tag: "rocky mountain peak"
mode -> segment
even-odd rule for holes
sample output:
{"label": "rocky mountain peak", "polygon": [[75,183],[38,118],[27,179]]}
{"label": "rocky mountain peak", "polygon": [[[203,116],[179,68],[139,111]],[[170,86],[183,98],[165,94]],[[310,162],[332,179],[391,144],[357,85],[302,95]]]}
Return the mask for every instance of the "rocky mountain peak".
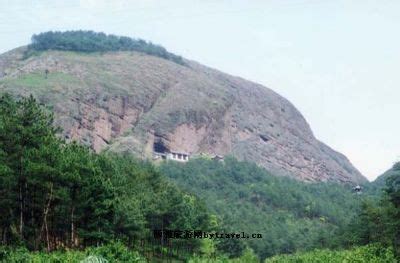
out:
{"label": "rocky mountain peak", "polygon": [[362,182],[367,181],[345,156],[335,151],[315,138],[308,124],[301,114],[290,102],[267,87],[236,77],[232,76],[187,60],[180,64],[158,57],[134,51],[94,53],[82,53],[67,51],[43,51],[28,58],[24,57],[24,47],[0,55],[0,90],[19,96],[32,94],[42,102],[52,107],[55,114],[56,124],[63,128],[63,135],[70,140],[77,140],[90,146],[96,151],[104,150],[135,153],[143,157],[151,158],[155,142],[161,142],[168,150],[186,152],[193,155],[203,153],[222,155],[231,154],[240,159],[252,161],[278,175],[285,175],[308,181]]}

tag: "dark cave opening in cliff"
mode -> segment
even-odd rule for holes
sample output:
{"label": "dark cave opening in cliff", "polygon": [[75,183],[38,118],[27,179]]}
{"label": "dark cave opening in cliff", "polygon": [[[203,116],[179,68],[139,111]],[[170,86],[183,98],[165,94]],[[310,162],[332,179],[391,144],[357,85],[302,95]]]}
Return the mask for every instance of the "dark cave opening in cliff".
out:
{"label": "dark cave opening in cliff", "polygon": [[155,141],[153,145],[153,151],[159,153],[165,153],[169,152],[169,150],[165,145],[161,139],[159,139]]}

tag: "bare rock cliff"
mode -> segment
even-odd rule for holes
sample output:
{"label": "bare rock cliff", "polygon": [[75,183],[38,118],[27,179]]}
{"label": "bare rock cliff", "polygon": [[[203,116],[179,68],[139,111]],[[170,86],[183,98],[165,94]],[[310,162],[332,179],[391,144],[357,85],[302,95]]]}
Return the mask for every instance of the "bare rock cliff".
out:
{"label": "bare rock cliff", "polygon": [[63,128],[63,135],[70,140],[77,140],[90,146],[98,152],[104,149],[120,152],[131,152],[146,157],[151,157],[154,143],[161,143],[170,150],[192,153],[206,153],[223,155],[232,154],[239,159],[253,161],[278,175],[285,175],[308,181],[363,182],[367,180],[351,165],[347,158],[316,139],[305,119],[289,101],[264,86],[211,69],[194,62],[187,61],[185,66],[159,58],[134,52],[118,52],[86,54],[69,52],[47,51],[24,60],[23,55],[24,47],[0,55],[0,91],[12,93],[17,96],[32,94],[42,102],[52,107],[56,118],[56,124]]}

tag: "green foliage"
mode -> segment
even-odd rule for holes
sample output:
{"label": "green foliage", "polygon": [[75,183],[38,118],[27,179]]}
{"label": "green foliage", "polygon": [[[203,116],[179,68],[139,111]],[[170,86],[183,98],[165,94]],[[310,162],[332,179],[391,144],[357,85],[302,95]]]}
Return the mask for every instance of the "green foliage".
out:
{"label": "green foliage", "polygon": [[232,261],[227,258],[228,257],[217,257],[213,258],[197,256],[193,256],[195,257],[191,257],[188,261],[188,263],[227,263]]}
{"label": "green foliage", "polygon": [[388,178],[398,176],[400,172],[400,162],[393,164],[393,167],[380,176],[368,186],[374,193],[377,197],[381,197],[384,192],[386,187],[386,182]]}
{"label": "green foliage", "polygon": [[215,246],[215,242],[213,240],[209,239],[205,239],[201,240],[200,252],[203,256],[207,257],[211,257],[215,255],[216,250]]}
{"label": "green foliage", "polygon": [[39,252],[40,251],[35,252],[31,252],[24,248],[20,248],[0,247],[0,262],[9,263],[43,263],[47,262],[51,263],[60,262],[79,262],[85,259],[86,255],[83,251],[56,251],[51,253]]}
{"label": "green foliage", "polygon": [[352,238],[346,238],[354,242],[352,244],[361,245],[373,242],[377,242],[387,246],[391,246],[394,248],[394,252],[397,258],[400,258],[400,175],[400,169],[398,169],[398,164],[395,164],[392,169],[383,175],[385,186],[380,186],[384,191],[379,202],[373,202],[363,203],[362,208],[358,216],[349,227],[349,230],[352,234]]}
{"label": "green foliage", "polygon": [[78,250],[54,251],[50,253],[37,251],[35,252],[31,252],[23,248],[18,248],[14,249],[9,247],[0,247],[0,262],[9,263],[50,263],[69,262],[73,263],[77,262],[86,263],[105,263],[109,262],[132,263],[136,263],[147,262],[146,259],[139,255],[138,251],[131,250],[129,249],[121,243],[116,242],[105,246],[95,247],[89,247],[82,251]]}
{"label": "green foliage", "polygon": [[365,245],[373,242],[377,242],[388,245],[391,241],[389,237],[392,230],[387,227],[387,223],[390,219],[387,215],[387,211],[389,208],[381,202],[377,204],[371,201],[364,201],[361,205],[361,209],[357,217],[355,217],[353,222],[349,224],[348,229],[345,233],[344,238],[350,245]]}
{"label": "green foliage", "polygon": [[232,260],[232,262],[243,262],[252,263],[256,263],[260,262],[258,257],[254,253],[252,249],[248,248],[243,252],[243,254],[240,258]]}
{"label": "green foliage", "polygon": [[298,250],[308,250],[316,248],[339,247],[344,244],[341,235],[344,226],[348,225],[353,217],[357,215],[363,196],[354,194],[350,186],[345,186],[329,183],[304,183],[284,177],[273,176],[263,169],[253,164],[238,161],[228,156],[223,163],[201,158],[193,159],[185,164],[170,162],[165,163],[160,166],[160,171],[166,175],[181,188],[194,193],[206,202],[209,209],[220,218],[220,228],[233,232],[260,233],[264,237],[260,239],[222,240],[216,244],[218,251],[232,257],[237,257],[241,255],[246,244],[252,248],[259,257],[263,258],[282,253],[292,253]]}
{"label": "green foliage", "polygon": [[[136,160],[130,156],[110,154],[98,154],[76,143],[66,143],[57,136],[58,129],[53,128],[53,116],[32,97],[16,100],[5,94],[0,100],[0,221],[0,262],[144,262],[137,250],[145,254],[150,250],[157,253],[167,250],[159,243],[166,243],[165,239],[148,247],[140,245],[142,241],[153,242],[152,230],[200,230],[204,231],[260,233],[263,239],[171,240],[172,247],[183,245],[192,249],[182,255],[174,254],[173,257],[186,260],[195,254],[189,262],[257,262],[257,258],[264,258],[279,254],[299,253],[292,256],[281,256],[273,258],[271,262],[321,262],[334,258],[364,262],[392,262],[394,255],[399,255],[400,233],[400,171],[396,165],[386,181],[385,194],[379,204],[364,195],[353,194],[350,186],[343,186],[327,183],[305,183],[282,177],[276,177],[255,165],[228,157],[223,163],[201,158],[192,160],[187,163],[166,162],[156,169],[152,164]],[[362,247],[347,251],[316,250],[303,254],[298,251],[376,243],[382,244]],[[362,261],[368,257],[370,261]]]}
{"label": "green foliage", "polygon": [[229,258],[225,256],[220,256],[216,257],[212,256],[196,256],[192,257],[187,261],[190,263],[256,263],[260,262],[259,258],[254,253],[252,249],[246,248],[242,256],[235,258]]}
{"label": "green foliage", "polygon": [[386,181],[386,199],[388,203],[386,207],[390,207],[389,208],[386,213],[389,219],[387,225],[388,229],[390,229],[392,234],[392,243],[394,247],[396,256],[399,260],[400,258],[400,199],[400,163],[396,163],[393,168],[395,173],[390,176]]}
{"label": "green foliage", "polygon": [[240,239],[222,239],[221,241],[220,239],[216,246],[218,250],[219,251],[226,255],[230,258],[236,258],[241,256],[245,250],[245,246],[244,242]]}
{"label": "green foliage", "polygon": [[[120,239],[124,244],[135,247],[142,241],[153,241],[152,231],[156,229],[191,229],[211,230],[215,220],[208,213],[203,203],[193,196],[180,190],[163,179],[150,163],[144,163],[129,156],[98,154],[76,143],[66,143],[57,137],[57,130],[52,125],[52,115],[31,97],[15,100],[7,95],[0,97],[0,193],[2,197],[0,201],[0,245],[24,245],[30,250],[41,250],[52,251],[67,248],[79,248],[106,244]],[[128,250],[118,243],[113,243],[109,246],[95,251],[99,255],[116,259],[126,263]],[[180,240],[180,242],[193,248],[193,252],[200,250],[200,242],[196,240]]]}
{"label": "green foliage", "polygon": [[321,250],[316,250],[309,252],[302,253],[298,253],[291,255],[282,255],[269,258],[264,261],[267,263],[306,263],[310,262],[319,263],[323,263],[327,262],[332,263],[355,262],[366,263],[391,263],[396,262],[394,256],[393,251],[390,247],[386,248],[379,245],[369,245],[367,246],[359,247],[349,250],[344,250],[334,251],[325,249]]}
{"label": "green foliage", "polygon": [[90,31],[84,31],[81,30],[77,31],[69,31],[61,32],[57,31],[55,32],[51,31],[38,34],[32,36],[32,43],[29,45],[26,57],[31,53],[39,51],[50,50],[72,51],[83,52],[95,52],[118,51],[136,51],[163,58],[179,64],[184,64],[183,60],[181,57],[171,53],[161,46],[139,39],[133,39],[128,37],[112,35]]}

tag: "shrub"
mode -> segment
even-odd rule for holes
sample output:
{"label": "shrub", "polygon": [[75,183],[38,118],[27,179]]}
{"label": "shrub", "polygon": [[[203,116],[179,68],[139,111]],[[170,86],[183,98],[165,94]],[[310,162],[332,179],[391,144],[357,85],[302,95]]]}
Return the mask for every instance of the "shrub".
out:
{"label": "shrub", "polygon": [[325,250],[316,250],[309,252],[302,253],[298,253],[291,255],[281,255],[266,259],[264,263],[298,263],[307,262],[322,263],[326,262],[335,263],[349,262],[378,263],[391,263],[396,262],[392,248],[386,248],[380,245],[376,244],[372,244],[365,246],[361,247],[357,247],[351,250],[346,250],[336,251],[324,249]]}
{"label": "shrub", "polygon": [[15,263],[52,263],[71,262],[92,263],[123,262],[129,263],[146,262],[145,258],[139,255],[139,252],[131,250],[119,242],[113,242],[108,245],[97,247],[88,248],[83,251],[74,250],[62,251],[55,251],[50,253],[44,252],[29,252],[26,248],[20,247],[21,248],[1,247],[0,250],[0,262]]}

